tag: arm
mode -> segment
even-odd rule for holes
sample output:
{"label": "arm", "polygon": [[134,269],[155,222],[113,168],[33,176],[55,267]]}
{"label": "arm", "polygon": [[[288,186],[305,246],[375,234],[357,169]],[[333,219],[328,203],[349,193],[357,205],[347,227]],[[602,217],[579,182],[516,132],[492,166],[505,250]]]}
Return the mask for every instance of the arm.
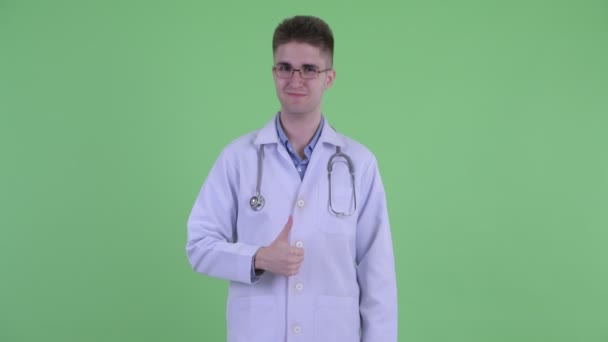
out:
{"label": "arm", "polygon": [[252,266],[253,257],[260,246],[251,245],[238,242],[236,232],[236,222],[238,207],[238,170],[235,162],[231,162],[229,155],[225,149],[215,163],[203,185],[195,202],[187,223],[188,234],[186,250],[189,261],[194,271],[214,277],[246,283],[253,283],[258,279],[252,272]]}
{"label": "arm", "polygon": [[380,341],[387,342],[396,342],[398,325],[397,316],[397,292],[392,241],[386,203],[386,197],[375,158],[374,157],[363,174],[361,187],[362,193],[362,203],[357,225],[356,250],[357,274],[360,290],[360,311],[362,322],[362,342]]}

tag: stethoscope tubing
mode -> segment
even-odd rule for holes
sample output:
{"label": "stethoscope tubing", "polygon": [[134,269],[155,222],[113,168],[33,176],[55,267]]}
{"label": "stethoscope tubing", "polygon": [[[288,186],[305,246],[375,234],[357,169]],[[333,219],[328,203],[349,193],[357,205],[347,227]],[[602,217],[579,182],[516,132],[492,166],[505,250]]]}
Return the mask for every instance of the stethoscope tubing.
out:
{"label": "stethoscope tubing", "polygon": [[[337,216],[349,216],[353,215],[357,207],[355,184],[355,170],[354,165],[350,157],[346,154],[342,152],[340,146],[336,146],[336,152],[329,158],[327,167],[328,173],[329,195],[329,208],[332,213]],[[334,210],[332,201],[331,178],[334,163],[336,163],[335,159],[340,157],[345,159],[344,163],[347,164],[351,180],[351,184],[353,192],[354,207],[352,211],[346,212],[339,212]],[[251,198],[249,202],[251,209],[255,211],[259,211],[265,206],[265,199],[261,194],[261,186],[263,170],[264,149],[264,145],[261,143],[258,149],[257,178],[255,194]]]}

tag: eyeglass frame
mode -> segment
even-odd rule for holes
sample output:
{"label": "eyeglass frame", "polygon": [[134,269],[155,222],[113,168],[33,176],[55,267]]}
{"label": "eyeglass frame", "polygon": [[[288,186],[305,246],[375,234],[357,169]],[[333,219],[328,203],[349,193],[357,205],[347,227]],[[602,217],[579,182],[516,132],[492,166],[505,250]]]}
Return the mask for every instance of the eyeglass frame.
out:
{"label": "eyeglass frame", "polygon": [[[315,76],[311,78],[307,78],[303,77],[302,70],[302,69],[307,67],[311,67],[315,68],[314,66],[304,65],[301,68],[297,69],[288,64],[281,64],[273,66],[273,71],[275,75],[279,78],[284,79],[292,79],[295,72],[297,71],[302,79],[310,80],[311,79],[316,79],[321,73],[333,70],[333,68],[330,68],[322,70],[315,70],[316,72]],[[291,68],[291,73],[289,77],[282,77],[278,75],[277,70],[279,66],[285,66]]]}

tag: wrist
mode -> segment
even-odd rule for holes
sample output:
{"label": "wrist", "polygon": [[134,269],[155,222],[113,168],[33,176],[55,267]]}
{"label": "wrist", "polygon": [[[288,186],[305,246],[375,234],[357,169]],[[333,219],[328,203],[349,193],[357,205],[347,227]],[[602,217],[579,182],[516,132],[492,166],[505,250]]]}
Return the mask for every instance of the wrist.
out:
{"label": "wrist", "polygon": [[256,252],[254,256],[254,269],[257,270],[264,270],[263,261],[263,250],[265,249],[264,247],[260,247]]}

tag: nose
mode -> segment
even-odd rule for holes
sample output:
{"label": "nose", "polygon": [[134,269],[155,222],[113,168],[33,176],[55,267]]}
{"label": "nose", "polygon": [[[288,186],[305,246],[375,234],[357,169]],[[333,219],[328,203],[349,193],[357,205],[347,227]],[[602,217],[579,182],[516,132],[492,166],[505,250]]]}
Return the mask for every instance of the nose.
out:
{"label": "nose", "polygon": [[302,69],[296,69],[298,70],[294,70],[294,76],[292,77],[296,77],[295,75],[297,74],[299,78],[303,80],[302,75]]}
{"label": "nose", "polygon": [[303,82],[306,80],[302,78],[301,70],[295,69],[293,72],[292,76],[290,79],[290,83],[295,81],[296,82]]}

